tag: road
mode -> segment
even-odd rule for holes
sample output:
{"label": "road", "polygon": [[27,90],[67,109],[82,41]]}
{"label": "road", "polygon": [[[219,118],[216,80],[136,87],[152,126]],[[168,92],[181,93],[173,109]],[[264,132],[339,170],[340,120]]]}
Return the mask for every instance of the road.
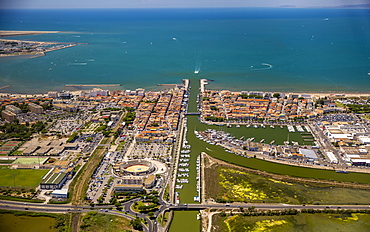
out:
{"label": "road", "polygon": [[[60,213],[78,212],[81,213],[93,211],[124,217],[130,220],[135,218],[137,216],[145,220],[147,224],[143,226],[145,232],[158,232],[158,224],[149,219],[147,214],[143,214],[133,211],[131,207],[134,202],[143,200],[139,198],[137,198],[122,204],[123,211],[111,210],[108,208],[114,208],[114,205],[106,205],[96,206],[93,208],[89,206],[56,205],[39,203],[32,203],[8,201],[0,200],[0,209],[12,210],[31,211],[39,212]],[[370,210],[370,205],[301,205],[279,204],[251,204],[253,203],[245,204],[182,204],[178,205],[168,204],[161,200],[159,210],[156,211],[154,216],[155,218],[162,212],[166,210],[191,210],[214,209],[234,209],[255,207],[255,209],[274,210],[295,209],[299,210],[304,209],[319,209],[321,210],[328,209]]]}

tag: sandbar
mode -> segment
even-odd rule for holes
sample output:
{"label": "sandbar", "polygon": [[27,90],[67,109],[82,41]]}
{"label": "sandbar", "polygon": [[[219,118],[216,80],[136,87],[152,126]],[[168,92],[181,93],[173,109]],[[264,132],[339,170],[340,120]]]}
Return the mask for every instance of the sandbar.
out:
{"label": "sandbar", "polygon": [[0,30],[0,37],[15,36],[32,35],[42,34],[51,33],[57,33],[60,31],[12,31]]}

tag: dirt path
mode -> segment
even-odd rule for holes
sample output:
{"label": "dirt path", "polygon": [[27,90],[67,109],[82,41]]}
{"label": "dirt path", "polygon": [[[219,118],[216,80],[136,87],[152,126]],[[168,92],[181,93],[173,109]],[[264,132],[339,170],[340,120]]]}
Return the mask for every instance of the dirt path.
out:
{"label": "dirt path", "polygon": [[80,228],[80,215],[78,214],[73,214],[72,221],[72,232],[78,232]]}
{"label": "dirt path", "polygon": [[85,187],[88,183],[94,171],[99,164],[107,148],[97,148],[93,154],[90,158],[84,169],[81,175],[77,181],[74,187],[74,192],[72,196],[72,204],[75,205],[79,205],[83,204],[83,197],[85,194]]}

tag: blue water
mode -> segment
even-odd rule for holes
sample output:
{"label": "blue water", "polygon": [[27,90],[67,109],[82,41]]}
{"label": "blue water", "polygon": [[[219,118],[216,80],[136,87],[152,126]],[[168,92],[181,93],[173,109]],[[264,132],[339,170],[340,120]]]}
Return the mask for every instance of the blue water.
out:
{"label": "blue water", "polygon": [[[69,48],[47,53],[46,56],[29,59],[24,57],[0,58],[0,86],[12,85],[0,92],[21,93],[44,93],[48,91],[66,89],[65,84],[123,84],[119,89],[133,89],[141,87],[151,90],[157,89],[157,83],[179,83],[184,77],[194,80],[205,78],[214,80],[209,87],[218,89],[280,91],[370,92],[370,10],[332,9],[259,9],[131,9],[109,10],[0,10],[0,30],[41,30],[62,31],[66,33],[13,37],[26,40],[88,43]],[[198,75],[193,72],[199,70]]]}

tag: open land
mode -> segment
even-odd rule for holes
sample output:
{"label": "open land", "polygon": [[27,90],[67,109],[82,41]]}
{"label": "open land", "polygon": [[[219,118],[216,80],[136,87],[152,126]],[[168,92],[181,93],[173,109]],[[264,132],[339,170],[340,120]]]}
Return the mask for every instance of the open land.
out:
{"label": "open land", "polygon": [[48,217],[34,217],[22,216],[18,216],[11,214],[0,214],[0,231],[5,231],[28,232],[54,232],[58,231],[54,228],[55,221],[56,223],[55,219]]}
{"label": "open land", "polygon": [[336,184],[328,181],[312,181],[305,179],[301,179],[285,178],[282,176],[264,173],[253,174],[254,170],[247,170],[226,164],[217,164],[218,162],[214,160],[214,165],[205,167],[205,187],[207,200],[212,199],[218,202],[232,202],[277,203],[300,204],[367,204],[370,197],[369,193],[370,185],[364,185],[341,183]]}
{"label": "open land", "polygon": [[39,185],[40,182],[42,178],[49,170],[43,170],[21,169],[10,169],[6,167],[2,167],[1,169],[0,167],[0,186],[13,187],[14,187],[14,183],[17,188],[21,187],[28,188],[33,188]]}
{"label": "open land", "polygon": [[38,213],[32,212],[2,210],[0,210],[0,231],[31,232],[68,232],[69,220],[69,215],[65,214]]}
{"label": "open land", "polygon": [[100,231],[109,232],[132,230],[132,226],[130,224],[129,220],[123,217],[114,216],[114,215],[103,214],[95,212],[90,212],[82,216],[81,222],[80,229],[79,231],[84,232],[88,232],[86,231],[92,232],[96,231],[96,232]]}
{"label": "open land", "polygon": [[336,213],[322,214],[312,214],[300,213],[296,215],[282,216],[254,216],[250,217],[239,215],[221,217],[218,213],[212,218],[215,224],[212,231],[267,231],[320,231],[324,232],[345,231],[365,231],[370,229],[370,222],[369,224],[370,214],[353,213],[335,214]]}

